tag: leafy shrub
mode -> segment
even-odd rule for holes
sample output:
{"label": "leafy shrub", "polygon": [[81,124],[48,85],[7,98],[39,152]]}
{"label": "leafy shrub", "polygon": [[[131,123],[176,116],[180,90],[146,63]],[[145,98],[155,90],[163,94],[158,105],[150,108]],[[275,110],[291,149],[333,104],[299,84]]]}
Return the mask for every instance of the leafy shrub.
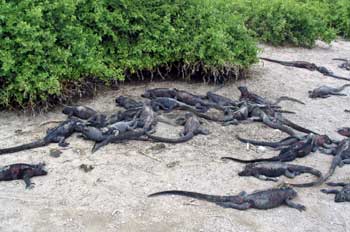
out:
{"label": "leafy shrub", "polygon": [[330,27],[334,28],[336,30],[337,34],[346,38],[350,38],[350,1],[348,0],[321,0],[321,3],[323,3],[323,15],[325,18],[329,23]]}
{"label": "leafy shrub", "polygon": [[335,38],[335,33],[332,28],[328,27],[327,20],[323,17],[322,12],[323,8],[318,7],[321,6],[315,2],[311,3],[294,0],[252,0],[248,1],[242,0],[234,0],[234,10],[241,14],[245,19],[245,23],[248,28],[255,32],[255,34],[261,41],[270,43],[274,45],[281,45],[288,44],[307,47],[312,47],[317,39],[321,39],[328,43]]}
{"label": "leafy shrub", "polygon": [[103,80],[123,80],[125,73],[131,74],[140,71],[154,72],[159,67],[165,67],[180,63],[184,67],[201,67],[205,72],[214,74],[227,69],[240,72],[256,61],[257,48],[254,40],[249,34],[240,17],[223,10],[229,3],[211,1],[189,0],[156,0],[152,1],[140,0],[99,1],[85,0],[34,0],[8,1],[2,0],[0,10],[0,90],[0,105],[5,106],[17,104],[23,107],[32,106],[39,102],[44,102],[53,95],[56,100],[63,91],[66,83],[76,83],[87,77],[97,77]]}

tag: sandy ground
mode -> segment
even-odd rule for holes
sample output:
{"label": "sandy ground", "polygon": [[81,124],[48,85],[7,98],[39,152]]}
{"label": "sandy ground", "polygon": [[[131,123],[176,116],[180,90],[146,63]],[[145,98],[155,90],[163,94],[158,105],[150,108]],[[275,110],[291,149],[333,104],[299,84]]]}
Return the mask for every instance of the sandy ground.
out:
{"label": "sandy ground", "polygon": [[[275,186],[279,183],[264,182],[253,178],[239,178],[236,173],[244,166],[236,163],[220,161],[220,157],[231,155],[245,158],[266,157],[272,156],[275,152],[267,150],[263,153],[248,149],[235,139],[235,135],[256,139],[276,140],[285,136],[281,132],[267,128],[259,123],[225,127],[213,123],[205,122],[203,126],[211,131],[210,136],[199,136],[185,144],[172,145],[166,144],[164,149],[157,149],[156,143],[134,142],[110,145],[91,155],[92,143],[73,137],[69,139],[70,145],[58,158],[49,157],[49,150],[58,146],[54,144],[47,147],[0,157],[1,165],[22,162],[36,163],[42,161],[46,162],[49,176],[32,178],[36,185],[33,190],[25,190],[23,181],[0,182],[0,231],[143,231],[290,231],[350,231],[349,217],[350,203],[333,203],[333,196],[320,193],[320,187],[297,190],[299,195],[295,202],[306,205],[307,210],[301,213],[285,206],[265,211],[252,209],[245,211],[221,208],[213,204],[176,196],[167,196],[149,199],[147,195],[156,191],[174,189],[188,190],[214,194],[236,194],[243,190],[250,192]],[[253,91],[272,100],[282,95],[288,95],[305,101],[305,106],[287,102],[282,103],[285,109],[296,111],[297,115],[287,115],[288,118],[299,124],[321,133],[326,133],[335,138],[341,138],[335,132],[336,128],[343,126],[350,126],[350,115],[343,112],[345,108],[350,109],[350,97],[331,97],[327,99],[315,100],[307,98],[307,91],[324,84],[338,86],[345,82],[326,77],[314,72],[263,62],[252,68],[251,78],[230,84],[217,92],[227,97],[238,98],[237,85],[245,84]],[[38,127],[42,121],[64,119],[59,109],[55,112],[30,117],[7,112],[0,112],[0,147],[7,147],[14,144],[23,143],[42,137],[49,126]],[[304,60],[327,66],[339,74],[350,77],[350,73],[337,68],[338,63],[331,59],[338,57],[350,57],[350,42],[338,41],[329,46],[320,44],[312,50],[297,48],[276,48],[263,46],[263,56],[285,60]],[[145,88],[158,87],[174,87],[202,94],[215,87],[202,84],[194,84],[167,82],[124,86],[118,91],[105,91],[92,100],[81,102],[102,112],[111,113],[118,109],[114,106],[115,96],[122,95],[139,96]],[[328,169],[332,157],[316,153],[295,162],[315,167],[324,172]],[[176,136],[182,127],[173,128],[165,124],[159,124],[157,134],[165,136]],[[349,180],[350,168],[346,166],[337,170],[331,180]],[[87,174],[78,167],[82,164],[92,164],[95,168]],[[293,182],[309,181],[312,176],[305,175],[295,178]],[[346,92],[350,94],[350,88]]]}

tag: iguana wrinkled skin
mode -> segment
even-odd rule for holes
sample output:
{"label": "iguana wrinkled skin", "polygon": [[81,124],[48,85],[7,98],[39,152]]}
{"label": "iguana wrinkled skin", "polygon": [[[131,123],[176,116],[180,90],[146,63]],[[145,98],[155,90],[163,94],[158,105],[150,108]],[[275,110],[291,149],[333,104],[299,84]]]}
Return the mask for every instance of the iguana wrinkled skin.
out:
{"label": "iguana wrinkled skin", "polygon": [[199,134],[203,134],[207,135],[209,132],[208,130],[201,128],[201,126],[200,122],[196,116],[191,113],[186,113],[185,118],[186,116],[186,123],[185,123],[183,132],[181,133],[181,137],[177,139],[172,139],[155,136],[151,135],[152,134],[147,133],[148,138],[159,142],[172,143],[181,143],[186,142],[193,138],[195,135]]}
{"label": "iguana wrinkled skin", "polygon": [[86,120],[97,114],[97,112],[91,108],[84,106],[65,106],[62,112],[67,115],[69,116],[67,117],[71,117],[73,116],[81,119]]}
{"label": "iguana wrinkled skin", "polygon": [[35,164],[15,163],[17,164],[13,164],[6,166],[0,168],[0,181],[9,181],[14,180],[23,179],[27,188],[32,188],[34,184],[32,183],[31,182],[31,178],[35,176],[40,176],[47,175],[47,171],[43,169],[45,165],[44,163]]}
{"label": "iguana wrinkled skin", "polygon": [[134,99],[128,97],[122,96],[118,96],[115,101],[117,106],[125,108],[126,110],[138,108],[142,108],[143,104],[142,102],[134,100]]}
{"label": "iguana wrinkled skin", "polygon": [[146,100],[143,104],[141,111],[139,111],[137,116],[135,117],[137,121],[137,126],[141,128],[146,131],[153,131],[155,125],[157,124],[156,115],[152,108],[150,100]]}
{"label": "iguana wrinkled skin", "polygon": [[201,112],[206,111],[206,108],[204,109],[199,106],[196,108],[185,103],[179,101],[173,98],[161,97],[157,97],[159,98],[152,99],[151,102],[152,107],[154,111],[164,110],[166,113],[171,112],[171,111],[176,109],[185,110],[192,112],[196,112],[200,111]]}
{"label": "iguana wrinkled skin", "polygon": [[173,88],[156,88],[152,89],[149,89],[144,92],[146,93],[141,94],[142,97],[147,98],[153,99],[159,97],[163,97],[174,98],[176,97],[177,89]]}
{"label": "iguana wrinkled skin", "polygon": [[93,148],[92,151],[92,153],[94,153],[98,150],[104,146],[108,145],[110,143],[116,143],[128,140],[141,140],[143,139],[139,139],[146,134],[146,131],[142,129],[138,129],[140,130],[135,130],[127,131],[123,133],[120,133],[113,135],[108,136],[106,139],[101,142],[96,143]]}
{"label": "iguana wrinkled skin", "polygon": [[305,210],[305,206],[290,201],[297,196],[297,192],[293,189],[289,187],[282,187],[284,188],[266,189],[268,190],[259,191],[249,194],[242,192],[237,195],[226,196],[212,195],[193,192],[186,191],[174,190],[160,192],[154,193],[147,197],[153,197],[163,195],[177,195],[182,196],[189,197],[214,203],[224,208],[231,208],[241,210],[246,210],[250,208],[261,209],[270,209],[278,207],[282,205],[286,205],[292,208],[298,209],[300,211]]}

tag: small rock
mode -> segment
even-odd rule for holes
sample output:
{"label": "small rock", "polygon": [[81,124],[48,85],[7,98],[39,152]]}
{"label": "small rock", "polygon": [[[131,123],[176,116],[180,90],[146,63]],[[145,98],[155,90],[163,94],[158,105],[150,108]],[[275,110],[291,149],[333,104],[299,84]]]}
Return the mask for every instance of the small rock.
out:
{"label": "small rock", "polygon": [[94,168],[92,165],[82,164],[78,167],[81,169],[85,172],[89,172],[93,170]]}
{"label": "small rock", "polygon": [[23,130],[19,129],[18,129],[14,131],[16,135],[17,134],[23,134]]}
{"label": "small rock", "polygon": [[60,157],[60,156],[62,153],[62,151],[58,149],[50,149],[49,155],[54,158],[56,158]]}
{"label": "small rock", "polygon": [[180,162],[178,161],[175,161],[171,162],[166,165],[168,168],[172,168],[180,164]]}

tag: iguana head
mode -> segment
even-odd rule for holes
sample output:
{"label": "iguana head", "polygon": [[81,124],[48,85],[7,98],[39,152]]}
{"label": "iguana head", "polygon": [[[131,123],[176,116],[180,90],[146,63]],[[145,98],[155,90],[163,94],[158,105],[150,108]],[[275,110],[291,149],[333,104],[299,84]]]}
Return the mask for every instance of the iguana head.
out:
{"label": "iguana head", "polygon": [[344,189],[346,190],[341,190],[340,192],[335,195],[335,202],[341,202],[350,201],[350,189]]}
{"label": "iguana head", "polygon": [[47,175],[47,171],[44,169],[45,163],[40,163],[36,165],[35,164],[33,170],[34,172],[34,176],[38,176]]}
{"label": "iguana head", "polygon": [[69,106],[65,106],[62,111],[62,113],[68,115],[72,113],[73,109],[73,107]]}
{"label": "iguana head", "polygon": [[350,137],[350,127],[341,127],[343,128],[340,128],[336,131],[341,135],[346,137]]}

